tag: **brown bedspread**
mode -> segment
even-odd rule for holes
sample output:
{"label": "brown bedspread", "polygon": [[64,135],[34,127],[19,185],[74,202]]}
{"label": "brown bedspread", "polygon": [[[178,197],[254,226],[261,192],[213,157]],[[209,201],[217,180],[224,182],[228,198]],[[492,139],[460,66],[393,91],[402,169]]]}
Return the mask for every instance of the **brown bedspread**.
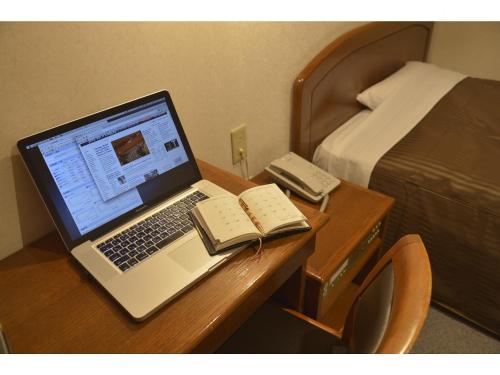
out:
{"label": "brown bedspread", "polygon": [[441,99],[419,124],[378,162],[371,176],[370,188],[395,197],[396,202],[389,220],[385,247],[389,246],[406,233],[419,233],[423,238],[429,253],[433,274],[433,300],[447,307],[493,332],[500,334],[500,82],[471,78],[467,78]]}

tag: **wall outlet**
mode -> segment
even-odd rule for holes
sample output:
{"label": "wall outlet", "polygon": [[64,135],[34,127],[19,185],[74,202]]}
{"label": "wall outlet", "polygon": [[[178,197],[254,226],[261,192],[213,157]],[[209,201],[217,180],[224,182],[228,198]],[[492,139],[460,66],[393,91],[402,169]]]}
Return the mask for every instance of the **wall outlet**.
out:
{"label": "wall outlet", "polygon": [[234,165],[241,161],[242,157],[240,150],[241,148],[243,151],[243,155],[246,159],[247,152],[246,139],[246,126],[247,125],[243,124],[238,127],[231,130],[232,159]]}

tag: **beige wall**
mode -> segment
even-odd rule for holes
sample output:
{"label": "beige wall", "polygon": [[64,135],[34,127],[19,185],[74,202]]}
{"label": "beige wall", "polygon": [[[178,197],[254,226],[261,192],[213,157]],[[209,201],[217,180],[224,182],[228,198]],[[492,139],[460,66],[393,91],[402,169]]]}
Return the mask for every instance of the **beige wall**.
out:
{"label": "beige wall", "polygon": [[500,80],[500,22],[437,22],[434,26],[432,41],[429,53],[429,61],[437,65],[461,72],[475,77]]}
{"label": "beige wall", "polygon": [[26,135],[142,95],[165,88],[171,92],[195,155],[228,170],[239,173],[239,168],[231,166],[229,130],[243,123],[247,124],[250,174],[256,174],[271,160],[286,152],[289,147],[289,135],[292,81],[308,61],[335,37],[354,27],[356,23],[288,23],[137,23],[133,24],[109,23],[0,23],[0,209],[1,215],[0,238],[0,259],[51,230],[53,226],[15,150],[15,142]]}
{"label": "beige wall", "polygon": [[[132,98],[165,88],[171,92],[195,155],[239,175],[239,167],[233,167],[230,154],[229,130],[243,123],[247,123],[250,175],[256,174],[271,160],[286,152],[289,147],[290,110],[292,81],[308,61],[334,38],[359,24],[351,22],[297,23],[0,23],[0,188],[0,259],[51,230],[53,226],[15,150],[15,142],[21,137]],[[500,23],[456,23],[436,22],[429,56],[430,62],[478,77],[500,79]]]}

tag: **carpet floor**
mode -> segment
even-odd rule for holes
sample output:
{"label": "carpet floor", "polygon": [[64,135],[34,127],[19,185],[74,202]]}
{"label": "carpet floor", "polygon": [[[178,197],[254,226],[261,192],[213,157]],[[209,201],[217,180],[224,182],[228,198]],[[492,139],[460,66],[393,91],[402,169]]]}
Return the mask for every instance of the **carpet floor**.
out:
{"label": "carpet floor", "polygon": [[488,353],[500,353],[500,340],[481,331],[475,328],[456,317],[433,306],[430,307],[427,319],[417,340],[411,352],[415,354],[440,354],[473,353],[477,354]]}

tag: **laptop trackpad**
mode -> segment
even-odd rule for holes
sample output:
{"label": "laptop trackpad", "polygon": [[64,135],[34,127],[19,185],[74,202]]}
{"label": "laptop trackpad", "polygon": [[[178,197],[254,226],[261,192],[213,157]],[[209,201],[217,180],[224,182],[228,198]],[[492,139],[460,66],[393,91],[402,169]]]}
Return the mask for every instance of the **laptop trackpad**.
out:
{"label": "laptop trackpad", "polygon": [[185,243],[181,246],[170,253],[169,256],[178,264],[188,272],[193,273],[201,267],[210,261],[210,256],[206,250],[203,244],[199,238],[193,238],[193,239]]}

